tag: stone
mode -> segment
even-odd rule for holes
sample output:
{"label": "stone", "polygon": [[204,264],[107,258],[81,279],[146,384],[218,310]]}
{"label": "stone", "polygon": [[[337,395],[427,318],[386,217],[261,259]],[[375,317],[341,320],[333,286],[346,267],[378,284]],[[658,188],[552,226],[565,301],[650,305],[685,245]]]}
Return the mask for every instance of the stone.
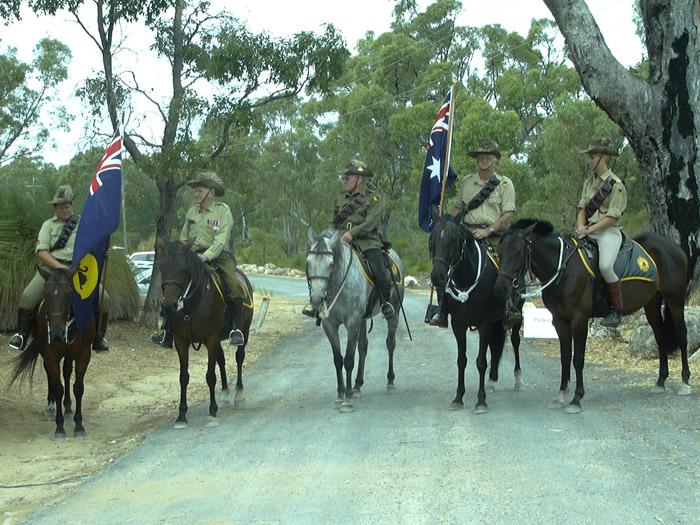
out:
{"label": "stone", "polygon": [[[644,317],[638,327],[631,332],[629,339],[629,350],[631,355],[644,359],[658,359],[658,348],[651,328]],[[686,307],[684,316],[687,330],[688,352],[689,355],[698,354],[697,350],[700,348],[700,307]],[[694,356],[695,361],[700,360],[700,357]]]}
{"label": "stone", "polygon": [[420,286],[419,280],[410,275],[406,275],[404,278],[404,287],[407,288],[416,288]]}

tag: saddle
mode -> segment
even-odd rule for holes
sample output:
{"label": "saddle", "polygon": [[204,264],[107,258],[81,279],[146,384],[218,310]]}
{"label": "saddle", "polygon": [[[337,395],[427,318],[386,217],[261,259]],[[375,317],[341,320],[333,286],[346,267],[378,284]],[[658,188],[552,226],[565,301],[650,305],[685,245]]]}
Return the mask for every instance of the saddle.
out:
{"label": "saddle", "polygon": [[[230,330],[235,312],[235,308],[228,300],[228,287],[225,281],[216,270],[216,268],[210,266],[210,271],[213,284],[218,293],[224,302],[225,306],[224,311],[224,322],[221,334],[221,340],[228,340]],[[246,299],[243,304],[244,307],[253,308],[253,302],[249,293],[248,282],[247,278],[242,271],[236,268],[236,276],[244,290],[246,295]]]}
{"label": "saddle", "polygon": [[[380,297],[374,282],[371,276],[371,268],[369,263],[365,256],[353,247],[353,254],[359,265],[363,275],[368,284],[373,287],[369,298],[367,307],[363,317],[367,319],[371,318],[373,310],[379,303]],[[392,257],[389,251],[391,244],[384,241],[382,248],[382,253],[384,257],[384,266],[390,270],[392,278],[392,282],[397,286],[403,285],[403,277],[396,262]]]}
{"label": "saddle", "polygon": [[[621,245],[614,266],[614,270],[621,282],[632,281],[642,281],[654,283],[658,281],[658,270],[654,260],[639,243],[627,237],[623,234]],[[598,244],[594,239],[586,238],[581,242],[571,237],[571,241],[588,273],[594,281],[594,316],[606,316],[609,310],[609,300],[604,281],[601,276],[598,267]]]}

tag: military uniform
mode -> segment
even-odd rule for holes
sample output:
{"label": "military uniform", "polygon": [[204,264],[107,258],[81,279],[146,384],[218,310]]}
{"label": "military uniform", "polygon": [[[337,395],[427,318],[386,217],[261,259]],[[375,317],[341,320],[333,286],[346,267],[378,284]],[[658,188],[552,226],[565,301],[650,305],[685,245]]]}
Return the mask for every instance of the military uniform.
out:
{"label": "military uniform", "polygon": [[[464,216],[463,221],[470,229],[491,227],[504,213],[515,212],[515,190],[512,181],[504,175],[493,174],[499,181],[499,185],[495,188],[484,202],[478,207],[467,212]],[[453,207],[460,213],[465,210],[466,205],[485,187],[488,181],[482,180],[478,172],[464,177],[458,199]],[[499,238],[501,234],[497,232],[492,232],[488,240]]]}
{"label": "military uniform", "polygon": [[[79,217],[72,217],[67,220],[62,220],[55,216],[43,222],[40,229],[35,250],[36,255],[42,251],[48,252],[55,259],[66,266],[71,265],[79,221]],[[45,280],[38,270],[23,291],[18,305],[19,309],[18,318],[19,331],[12,339],[19,335],[23,340],[18,349],[11,339],[10,343],[11,347],[18,350],[22,348],[28,337],[34,318],[34,310],[43,295]],[[109,295],[103,291],[100,284],[100,292],[102,299],[101,316],[95,341],[92,348],[97,351],[104,351],[108,350],[104,337],[106,332],[110,302]],[[54,205],[73,202],[73,193],[69,186],[59,186],[53,200],[48,202]],[[52,249],[63,234],[65,226],[69,221],[76,221],[67,238],[62,241],[63,246]],[[40,258],[39,264],[43,270],[48,271],[53,269]]]}
{"label": "military uniform", "polygon": [[[602,321],[602,325],[614,327],[620,324],[620,313],[623,307],[620,281],[614,270],[614,264],[618,253],[622,238],[621,228],[616,224],[589,234],[588,236],[596,240],[598,244],[598,250],[599,268],[602,276],[608,286],[608,290],[613,311]],[[610,192],[599,205],[596,210],[587,220],[587,225],[593,225],[608,217],[620,220],[627,206],[627,193],[624,183],[609,169],[599,176],[595,171],[584,180],[581,196],[578,206],[578,211],[583,210],[604,184],[609,184],[613,187]],[[617,156],[618,152],[612,148],[612,142],[609,138],[605,137],[591,142],[588,149],[579,153],[597,153],[602,155]]]}

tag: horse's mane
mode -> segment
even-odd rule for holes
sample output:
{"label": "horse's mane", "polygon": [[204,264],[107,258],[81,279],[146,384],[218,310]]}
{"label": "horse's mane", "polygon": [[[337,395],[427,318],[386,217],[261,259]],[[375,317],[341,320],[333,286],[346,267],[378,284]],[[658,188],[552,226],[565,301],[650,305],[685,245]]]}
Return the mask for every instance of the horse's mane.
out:
{"label": "horse's mane", "polygon": [[195,285],[205,284],[209,278],[210,273],[206,265],[198,256],[196,252],[190,251],[186,251],[182,252],[183,243],[179,241],[171,241],[167,247],[166,253],[173,255],[180,251],[184,254],[187,267],[190,277]]}
{"label": "horse's mane", "polygon": [[508,234],[522,230],[534,225],[533,233],[540,235],[549,235],[554,233],[554,227],[550,222],[534,218],[524,218],[519,220],[514,224],[512,225],[508,232]]}
{"label": "horse's mane", "polygon": [[[429,246],[431,250],[434,248],[435,238],[435,232],[438,230],[437,225],[443,225],[442,232],[444,233],[440,237],[441,242],[448,244],[456,243],[464,238],[468,241],[473,238],[473,236],[469,229],[463,226],[461,222],[457,222],[448,215],[443,215],[436,220],[435,226],[430,235]],[[456,226],[453,228],[446,228],[450,223]]]}

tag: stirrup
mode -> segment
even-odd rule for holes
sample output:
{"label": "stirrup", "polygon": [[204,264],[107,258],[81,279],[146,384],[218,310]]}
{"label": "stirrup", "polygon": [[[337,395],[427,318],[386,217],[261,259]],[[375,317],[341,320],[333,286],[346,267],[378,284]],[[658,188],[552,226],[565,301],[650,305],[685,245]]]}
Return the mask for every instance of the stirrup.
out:
{"label": "stirrup", "polygon": [[391,303],[387,301],[381,304],[381,314],[384,319],[388,319],[391,318],[396,315],[396,311]]}
{"label": "stirrup", "polygon": [[107,340],[103,337],[98,341],[93,342],[92,346],[92,350],[98,353],[108,352],[109,348],[107,344]]}
{"label": "stirrup", "polygon": [[161,344],[164,342],[165,336],[165,330],[160,330],[162,331],[157,331],[152,333],[150,336],[150,341],[157,344]]}
{"label": "stirrup", "polygon": [[302,309],[301,313],[309,317],[315,318],[317,314],[315,309],[312,305],[308,304]]}
{"label": "stirrup", "polygon": [[[24,348],[25,342],[25,338],[23,334],[18,332],[13,335],[10,339],[8,343],[8,346],[12,349],[16,351],[20,351]],[[19,344],[15,342],[14,344],[13,341],[17,338],[19,338]]]}
{"label": "stirrup", "polygon": [[448,321],[446,316],[443,316],[442,312],[438,312],[429,320],[428,324],[432,326],[437,326],[443,328],[448,328]]}
{"label": "stirrup", "polygon": [[601,326],[609,328],[615,328],[619,326],[621,322],[621,314],[616,310],[612,310],[605,318],[600,321]]}
{"label": "stirrup", "polygon": [[245,344],[245,340],[242,331],[238,329],[232,329],[229,334],[229,343],[233,346],[241,346]]}

